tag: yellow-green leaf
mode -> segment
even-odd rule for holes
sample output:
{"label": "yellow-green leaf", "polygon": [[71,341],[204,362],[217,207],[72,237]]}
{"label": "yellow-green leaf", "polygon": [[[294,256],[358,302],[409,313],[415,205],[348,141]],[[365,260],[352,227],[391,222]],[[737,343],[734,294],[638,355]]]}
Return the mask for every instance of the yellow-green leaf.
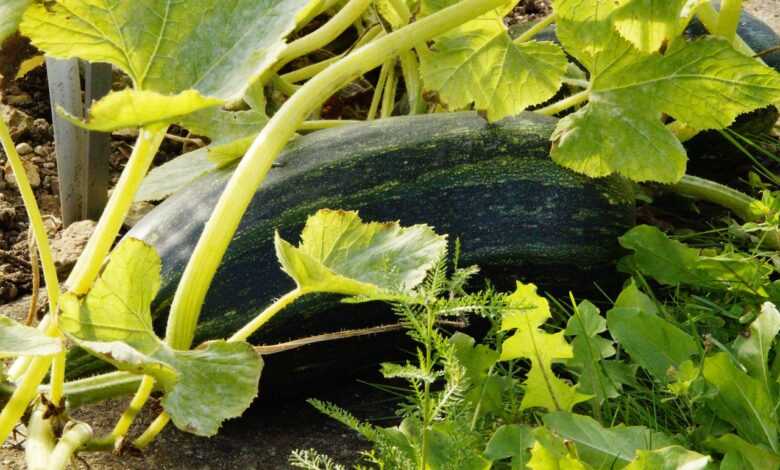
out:
{"label": "yellow-green leaf", "polygon": [[175,95],[166,95],[150,91],[144,91],[127,89],[117,92],[113,92],[96,102],[90,107],[88,119],[84,121],[67,114],[62,108],[58,108],[58,112],[76,125],[93,131],[110,132],[116,130],[138,126],[146,126],[176,122],[182,119],[188,114],[208,108],[220,105],[221,100],[205,97],[195,90],[188,90]]}
{"label": "yellow-green leaf", "polygon": [[616,10],[614,14],[614,26],[621,35],[632,43],[635,47],[644,52],[656,52],[671,41],[681,35],[683,31],[697,10],[706,0],[634,0],[628,2]]}
{"label": "yellow-green leaf", "polygon": [[712,459],[708,456],[706,456],[679,446],[670,446],[661,449],[653,450],[639,450],[637,453],[637,458],[628,465],[624,470],[703,470],[708,468]]}
{"label": "yellow-green leaf", "polygon": [[3,0],[0,6],[0,44],[17,30],[19,23],[26,8],[28,7],[32,0]]}
{"label": "yellow-green leaf", "polygon": [[30,327],[17,322],[5,316],[0,316],[0,358],[20,356],[47,356],[56,354],[63,351],[63,347],[62,342],[58,339],[47,336],[42,332],[35,328]]}
{"label": "yellow-green leaf", "polygon": [[322,210],[309,218],[301,235],[301,243],[296,247],[276,236],[276,251],[283,268],[296,282],[301,289],[310,292],[325,292],[359,296],[381,296],[408,293],[421,283],[430,269],[441,260],[446,251],[446,236],[437,235],[427,224],[403,227],[397,222],[380,223],[374,222],[364,223],[356,212]]}

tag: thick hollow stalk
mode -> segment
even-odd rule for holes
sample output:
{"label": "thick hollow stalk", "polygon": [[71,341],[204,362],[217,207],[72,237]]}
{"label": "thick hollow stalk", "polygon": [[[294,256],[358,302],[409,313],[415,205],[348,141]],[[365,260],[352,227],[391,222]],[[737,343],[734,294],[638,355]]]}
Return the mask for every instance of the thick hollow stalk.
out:
{"label": "thick hollow stalk", "polygon": [[742,0],[722,0],[721,4],[721,8],[718,16],[716,34],[733,43],[737,37],[737,31],[742,10]]}
{"label": "thick hollow stalk", "polygon": [[149,445],[164,429],[170,420],[170,416],[164,412],[157,417],[142,434],[142,435],[132,442],[135,448],[143,449]]}
{"label": "thick hollow stalk", "polygon": [[51,402],[58,406],[61,404],[64,394],[64,382],[66,362],[66,354],[63,350],[63,352],[54,356],[52,363],[50,385],[50,398]]}
{"label": "thick hollow stalk", "polygon": [[28,179],[21,159],[17,152],[6,123],[0,118],[0,141],[13,171],[16,182],[22,197],[42,265],[51,313],[56,311],[60,289],[52,254],[42,217],[34,194]]}
{"label": "thick hollow stalk", "polygon": [[363,122],[358,120],[348,120],[310,120],[303,123],[299,128],[299,132],[308,132],[339,127],[350,124],[355,124]]}
{"label": "thick hollow stalk", "polygon": [[55,438],[52,426],[51,421],[44,418],[46,410],[44,406],[38,406],[32,411],[28,424],[28,433],[25,445],[25,459],[28,470],[49,470],[50,458],[52,452],[55,446]]}
{"label": "thick hollow stalk", "polygon": [[155,381],[152,377],[145,375],[135,395],[113,429],[111,435],[116,441],[124,437],[128,432],[134,420],[145,404],[154,389]]}
{"label": "thick hollow stalk", "polygon": [[38,387],[42,382],[48,372],[51,361],[51,357],[36,357],[31,363],[27,371],[8,402],[5,406],[0,414],[0,442],[4,442],[21,419],[29,405],[36,396],[38,391]]}
{"label": "thick hollow stalk", "polygon": [[141,129],[130,159],[119,180],[90,240],[75,266],[66,283],[72,293],[79,295],[85,295],[91,287],[100,270],[105,258],[108,254],[132,204],[136,193],[151,164],[162,141],[165,137],[167,126],[156,126]]}
{"label": "thick hollow stalk", "polygon": [[336,39],[356,21],[361,17],[371,3],[371,0],[350,0],[345,6],[324,25],[313,32],[303,37],[292,42],[285,48],[277,62],[274,68],[277,70],[296,58],[301,57],[322,48]]}
{"label": "thick hollow stalk", "polygon": [[385,118],[391,117],[395,106],[396,96],[398,84],[398,79],[394,60],[388,72],[387,80],[384,87],[383,97],[380,117]]}
{"label": "thick hollow stalk", "polygon": [[190,346],[207,290],[244,213],[257,189],[265,178],[275,159],[293,136],[300,125],[311,113],[344,85],[402,51],[407,50],[503,4],[505,0],[464,0],[360,48],[313,78],[289,99],[267,124],[253,143],[230,180],[203,232],[184,273],[173,300],[166,333],[166,342],[175,348],[184,349]]}
{"label": "thick hollow stalk", "polygon": [[67,428],[52,452],[49,462],[48,470],[65,470],[70,463],[71,459],[75,452],[86,444],[92,436],[93,432],[90,426],[85,423],[78,422]]}

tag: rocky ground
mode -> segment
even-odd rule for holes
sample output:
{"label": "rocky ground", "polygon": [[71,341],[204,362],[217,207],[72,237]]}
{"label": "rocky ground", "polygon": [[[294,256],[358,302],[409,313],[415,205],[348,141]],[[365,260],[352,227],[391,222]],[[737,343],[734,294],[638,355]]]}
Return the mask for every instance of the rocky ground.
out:
{"label": "rocky ground", "polygon": [[[333,401],[361,417],[380,423],[393,421],[394,399],[373,387],[355,380],[334,387],[295,391],[288,401],[258,402],[243,419],[228,422],[217,437],[205,439],[182,433],[170,426],[144,455],[83,454],[75,465],[98,470],[131,469],[267,469],[288,468],[287,459],[293,449],[316,448],[347,464],[356,462],[359,451],[368,448],[367,443],[331,420],[320,415],[303,401],[311,396]],[[39,69],[3,90],[2,117],[11,123],[14,139],[23,158],[52,239],[58,269],[61,279],[66,276],[91,232],[95,223],[86,220],[63,230],[59,215],[58,183],[45,70]],[[10,169],[0,153],[0,306],[0,312],[19,318],[27,317],[31,299],[32,279],[28,245],[27,218]],[[79,411],[76,417],[92,424],[98,432],[108,432],[126,403],[115,401]],[[0,450],[0,469],[24,469],[23,429],[16,440],[8,440]],[[780,0],[754,0],[746,2],[746,8],[780,31]],[[114,136],[110,158],[112,182],[116,181],[131,151],[132,137]],[[546,14],[548,8],[544,0],[532,0],[517,8],[510,16],[510,24]],[[158,158],[162,161],[181,153],[183,143],[176,139],[168,139]],[[138,427],[148,424],[155,416],[147,410],[140,417]],[[41,294],[37,304],[46,304]]]}

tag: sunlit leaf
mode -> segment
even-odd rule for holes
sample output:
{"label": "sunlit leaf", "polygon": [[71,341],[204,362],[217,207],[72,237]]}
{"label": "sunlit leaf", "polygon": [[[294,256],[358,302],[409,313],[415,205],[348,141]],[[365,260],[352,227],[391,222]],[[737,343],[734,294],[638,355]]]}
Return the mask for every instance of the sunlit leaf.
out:
{"label": "sunlit leaf", "polygon": [[138,240],[126,239],[114,250],[109,262],[85,298],[79,298],[71,294],[64,295],[61,301],[60,325],[63,331],[80,346],[124,371],[153,376],[165,393],[161,403],[176,426],[185,431],[204,436],[214,435],[223,421],[241,415],[255,398],[263,362],[250,345],[243,342],[210,342],[192,351],[173,350],[156,336],[153,329],[150,305],[160,286],[160,260],[153,248]]}
{"label": "sunlit leaf", "polygon": [[20,28],[36,47],[50,56],[62,58],[78,57],[92,62],[108,62],[118,67],[131,78],[136,90],[150,91],[165,95],[173,95],[189,90],[204,96],[226,101],[240,99],[252,81],[272,65],[284,47],[286,35],[293,30],[299,16],[306,14],[313,3],[308,0],[200,0],[193,2],[162,0],[139,0],[120,2],[113,0],[61,0],[47,4],[36,2],[25,13]]}
{"label": "sunlit leaf", "polygon": [[421,49],[421,73],[426,89],[437,92],[440,101],[453,110],[466,108],[473,103],[477,109],[486,111],[490,121],[517,114],[531,106],[542,103],[552,97],[560,88],[567,65],[567,59],[558,45],[548,42],[514,43],[503,20],[504,13],[502,9],[484,15],[465,24],[446,34],[436,38],[432,50]]}
{"label": "sunlit leaf", "polygon": [[517,424],[503,425],[497,429],[489,441],[484,452],[485,456],[494,461],[511,458],[512,469],[525,469],[530,457],[529,449],[534,445],[535,440],[532,431],[528,426]]}
{"label": "sunlit leaf", "polygon": [[648,451],[639,450],[637,453],[639,457],[626,467],[626,470],[703,470],[710,467],[711,457],[703,455],[680,446],[671,446],[660,449]]}
{"label": "sunlit leaf", "polygon": [[44,356],[53,355],[63,351],[63,347],[62,342],[58,339],[47,336],[42,332],[35,328],[29,327],[15,321],[5,316],[0,316],[0,358],[14,357],[23,355],[28,356]]}
{"label": "sunlit leaf", "polygon": [[751,377],[734,364],[730,356],[726,353],[718,353],[705,359],[703,370],[703,374],[706,380],[717,388],[718,393],[706,403],[718,417],[734,426],[740,435],[754,443],[767,445],[771,447],[777,444],[777,420],[775,414],[775,402],[766,390],[760,381]]}
{"label": "sunlit leaf", "polygon": [[766,106],[780,98],[780,74],[757,61],[738,52],[726,40],[710,37],[690,42],[676,40],[665,54],[640,52],[613,29],[615,9],[624,3],[599,0],[573,1],[561,0],[555,3],[559,12],[558,35],[566,51],[579,60],[590,72],[589,104],[561,120],[553,136],[552,159],[564,166],[593,177],[618,173],[637,181],[677,182],[685,173],[687,157],[684,148],[662,120],[664,113],[696,129],[720,129],[729,126],[739,114]]}
{"label": "sunlit leaf", "polygon": [[524,358],[531,360],[531,367],[525,383],[526,390],[521,403],[521,409],[538,407],[553,411],[570,411],[576,403],[588,400],[590,396],[579,393],[577,389],[556,376],[552,369],[553,362],[574,357],[572,347],[565,340],[563,331],[553,334],[547,333],[540,328],[551,316],[548,301],[537,294],[535,285],[518,283],[516,292],[507,298],[510,309],[504,314],[501,327],[502,331],[517,330],[502,345],[501,360]]}
{"label": "sunlit leaf", "polygon": [[700,5],[707,0],[634,0],[626,3],[616,10],[614,14],[614,26],[620,34],[637,48],[644,52],[656,52],[671,41],[680,36]]}
{"label": "sunlit leaf", "polygon": [[539,428],[534,434],[537,439],[531,450],[531,457],[527,464],[527,468],[534,470],[587,470],[589,467],[571,454],[566,446],[561,439],[553,436],[545,428]]}
{"label": "sunlit leaf", "polygon": [[611,341],[598,335],[607,330],[606,320],[601,316],[597,307],[588,301],[584,301],[576,307],[574,314],[569,318],[565,334],[575,336],[571,343],[574,356],[567,362],[567,366],[575,371],[579,372],[579,389],[584,393],[593,394],[600,405],[608,398],[613,398],[619,395],[619,391],[617,387],[603,369],[602,360],[612,356],[616,353]]}
{"label": "sunlit leaf", "polygon": [[425,225],[402,227],[396,222],[389,223],[363,222],[356,212],[322,210],[307,220],[299,246],[293,246],[276,235],[277,256],[285,272],[293,278],[301,289],[307,292],[325,292],[359,296],[378,296],[408,293],[423,281],[427,273],[446,253],[446,237],[438,235],[429,227]]}
{"label": "sunlit leaf", "polygon": [[163,95],[155,92],[126,89],[118,92],[112,92],[91,106],[87,120],[83,121],[66,113],[62,108],[58,108],[58,112],[74,124],[83,128],[95,131],[107,132],[137,126],[147,126],[157,124],[163,124],[178,121],[188,114],[221,104],[221,100],[210,98],[205,98],[195,91],[191,90],[185,91],[176,95]]}

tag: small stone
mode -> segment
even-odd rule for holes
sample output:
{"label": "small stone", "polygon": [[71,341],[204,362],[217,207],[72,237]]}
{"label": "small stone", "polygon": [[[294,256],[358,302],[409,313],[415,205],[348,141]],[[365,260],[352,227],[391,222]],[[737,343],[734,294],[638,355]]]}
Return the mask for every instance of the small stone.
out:
{"label": "small stone", "polygon": [[95,229],[96,223],[91,220],[83,220],[72,224],[62,231],[59,238],[52,241],[52,248],[55,265],[60,275],[67,276],[72,269]]}
{"label": "small stone", "polygon": [[44,164],[43,162],[43,167],[47,169],[54,169],[56,166],[57,165],[53,162],[45,162]]}
{"label": "small stone", "polygon": [[28,154],[33,153],[33,148],[30,144],[26,142],[23,142],[16,145],[16,150],[18,154],[23,156]]}
{"label": "small stone", "polygon": [[0,226],[8,226],[13,223],[16,216],[16,211],[12,204],[6,201],[2,194],[0,194]]}
{"label": "small stone", "polygon": [[34,152],[35,154],[40,156],[45,157],[49,155],[49,152],[46,146],[42,145],[39,145],[34,148]]}

